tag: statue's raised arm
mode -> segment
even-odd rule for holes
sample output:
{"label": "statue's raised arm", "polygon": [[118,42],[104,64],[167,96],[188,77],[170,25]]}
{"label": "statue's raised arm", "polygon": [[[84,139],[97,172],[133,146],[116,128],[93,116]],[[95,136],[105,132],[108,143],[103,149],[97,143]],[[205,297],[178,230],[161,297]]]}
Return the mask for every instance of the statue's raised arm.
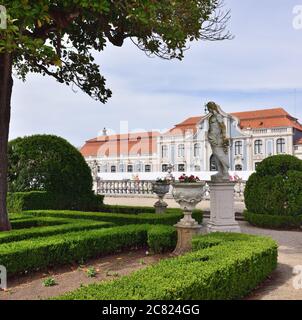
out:
{"label": "statue's raised arm", "polygon": [[230,166],[229,161],[229,140],[226,134],[226,128],[224,120],[224,116],[220,107],[214,102],[208,102],[206,106],[210,114],[209,118],[209,122],[208,139],[212,149],[213,154],[217,167],[218,172],[216,175],[212,176],[212,180],[219,181],[229,181],[229,170]]}

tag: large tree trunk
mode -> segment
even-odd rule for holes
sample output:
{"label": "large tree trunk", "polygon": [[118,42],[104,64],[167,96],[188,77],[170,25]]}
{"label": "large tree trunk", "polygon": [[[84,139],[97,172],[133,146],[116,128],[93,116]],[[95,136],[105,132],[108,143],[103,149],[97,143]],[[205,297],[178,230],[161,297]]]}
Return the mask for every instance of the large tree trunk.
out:
{"label": "large tree trunk", "polygon": [[7,178],[8,160],[7,153],[9,130],[11,107],[11,99],[13,83],[12,74],[12,55],[8,53],[2,53],[0,56],[0,231],[7,231],[11,229],[11,226],[9,221],[6,203],[7,193]]}

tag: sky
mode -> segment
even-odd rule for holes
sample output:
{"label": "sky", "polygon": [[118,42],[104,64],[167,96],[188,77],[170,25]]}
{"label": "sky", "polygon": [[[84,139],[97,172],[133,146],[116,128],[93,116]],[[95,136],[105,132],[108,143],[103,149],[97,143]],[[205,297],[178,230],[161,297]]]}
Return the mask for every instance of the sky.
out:
{"label": "sky", "polygon": [[191,43],[183,61],[168,61],[157,58],[149,58],[129,41],[121,48],[108,45],[104,52],[96,54],[96,61],[100,64],[102,73],[107,80],[107,85],[113,92],[113,97],[105,104],[98,103],[80,91],[75,92],[69,87],[58,83],[51,78],[38,75],[30,75],[25,83],[15,78],[13,95],[10,139],[31,134],[55,134],[65,138],[77,147],[82,146],[86,140],[96,137],[105,126],[109,132],[119,132],[156,130],[164,131],[187,118],[204,114],[204,104],[210,100],[217,101],[226,112],[233,112],[282,107],[302,122],[302,29],[293,28],[293,20],[298,15],[293,13],[293,8],[298,5],[302,5],[302,0],[225,0],[226,8],[231,10],[231,18],[228,28],[235,38],[231,41],[207,42],[202,41]]}

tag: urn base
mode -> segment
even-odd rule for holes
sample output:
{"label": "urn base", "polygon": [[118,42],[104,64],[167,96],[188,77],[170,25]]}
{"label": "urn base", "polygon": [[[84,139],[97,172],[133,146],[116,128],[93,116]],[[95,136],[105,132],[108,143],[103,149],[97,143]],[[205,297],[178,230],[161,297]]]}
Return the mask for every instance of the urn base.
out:
{"label": "urn base", "polygon": [[179,223],[174,226],[178,229],[177,230],[178,238],[177,245],[173,253],[173,255],[180,255],[187,252],[192,250],[192,239],[194,235],[196,235],[200,233],[202,229],[202,225],[186,226]]}

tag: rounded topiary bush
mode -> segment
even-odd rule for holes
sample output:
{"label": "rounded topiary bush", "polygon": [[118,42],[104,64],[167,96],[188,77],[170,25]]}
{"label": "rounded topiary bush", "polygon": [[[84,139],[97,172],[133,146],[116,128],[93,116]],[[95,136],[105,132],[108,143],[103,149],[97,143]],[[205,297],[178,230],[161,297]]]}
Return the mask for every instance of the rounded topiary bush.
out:
{"label": "rounded topiary bush", "polygon": [[[245,202],[248,213],[252,214],[289,217],[297,217],[302,215],[302,161],[293,156],[285,155],[281,155],[279,156],[273,156],[266,159],[258,166],[255,173],[251,175],[247,183],[245,191]],[[279,219],[280,222],[285,221],[284,219]],[[271,218],[264,220],[267,221],[271,220]],[[258,217],[254,216],[253,220]]]}
{"label": "rounded topiary bush", "polygon": [[92,188],[92,179],[90,170],[88,166],[80,152],[68,142],[62,138],[52,135],[35,135],[21,138],[10,141],[8,154],[9,158],[8,187],[10,192],[45,191],[57,194],[66,195],[71,195],[76,198],[79,195],[91,194]]}

